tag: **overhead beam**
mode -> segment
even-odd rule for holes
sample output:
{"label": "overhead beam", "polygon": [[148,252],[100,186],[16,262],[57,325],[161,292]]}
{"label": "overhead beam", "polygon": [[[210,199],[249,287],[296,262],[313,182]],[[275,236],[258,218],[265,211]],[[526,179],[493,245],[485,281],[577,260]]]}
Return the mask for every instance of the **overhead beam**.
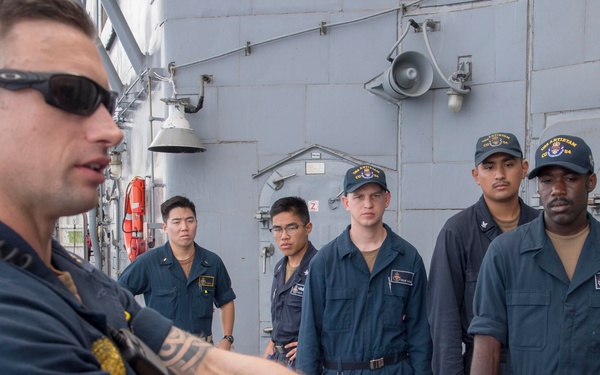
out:
{"label": "overhead beam", "polygon": [[144,63],[145,57],[138,45],[128,24],[116,0],[100,0],[108,17],[120,41],[124,48],[124,50],[134,69],[139,74],[145,68]]}

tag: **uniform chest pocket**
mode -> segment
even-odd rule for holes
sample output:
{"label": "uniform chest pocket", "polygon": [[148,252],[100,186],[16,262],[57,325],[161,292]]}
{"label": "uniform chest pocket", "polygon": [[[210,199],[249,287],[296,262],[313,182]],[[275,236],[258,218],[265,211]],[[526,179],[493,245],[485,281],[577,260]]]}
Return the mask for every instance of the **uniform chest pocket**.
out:
{"label": "uniform chest pocket", "polygon": [[588,319],[586,319],[589,325],[588,331],[590,335],[590,341],[589,350],[594,353],[600,353],[600,296],[597,292],[589,295],[588,305],[589,307],[587,313]]}
{"label": "uniform chest pocket", "polygon": [[286,301],[286,305],[292,306],[296,308],[301,308],[302,304],[302,296],[290,295],[288,295]]}
{"label": "uniform chest pocket", "polygon": [[346,332],[351,329],[354,319],[354,291],[352,288],[346,289],[332,289],[327,289],[326,296],[326,305],[324,310],[323,329],[330,332]]}
{"label": "uniform chest pocket", "polygon": [[517,291],[515,292],[507,292],[506,297],[507,305],[509,340],[509,344],[512,349],[517,350],[540,351],[546,346],[547,339],[548,319],[550,304],[550,292],[521,292]]}
{"label": "uniform chest pocket", "polygon": [[214,287],[199,287],[194,293],[192,306],[198,315],[199,318],[211,318],[213,314],[214,296]]}
{"label": "uniform chest pocket", "polygon": [[384,326],[396,328],[402,327],[404,319],[405,309],[410,288],[411,286],[395,283],[385,285],[383,308],[384,312],[383,316],[384,320]]}
{"label": "uniform chest pocket", "polygon": [[152,307],[154,308],[170,319],[179,319],[179,313],[176,308],[177,304],[175,302],[177,298],[177,290],[176,286],[171,288],[159,288],[155,289],[152,297],[153,299]]}

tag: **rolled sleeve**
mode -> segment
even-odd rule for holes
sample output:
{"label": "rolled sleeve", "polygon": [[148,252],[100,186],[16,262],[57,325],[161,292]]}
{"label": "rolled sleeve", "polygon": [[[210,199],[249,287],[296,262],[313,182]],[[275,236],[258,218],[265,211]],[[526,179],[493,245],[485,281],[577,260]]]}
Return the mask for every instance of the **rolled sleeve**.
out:
{"label": "rolled sleeve", "polygon": [[234,300],[236,297],[231,285],[231,280],[226,268],[221,261],[219,267],[216,273],[217,279],[214,302],[217,308],[219,308],[223,305],[229,302]]}

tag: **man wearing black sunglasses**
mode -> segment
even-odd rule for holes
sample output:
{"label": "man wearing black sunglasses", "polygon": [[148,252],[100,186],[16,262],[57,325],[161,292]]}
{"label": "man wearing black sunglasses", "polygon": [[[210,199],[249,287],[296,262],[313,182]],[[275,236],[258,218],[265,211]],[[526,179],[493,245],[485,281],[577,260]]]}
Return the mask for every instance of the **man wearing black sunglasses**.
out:
{"label": "man wearing black sunglasses", "polygon": [[109,163],[108,150],[122,140],[123,135],[112,119],[116,95],[107,89],[107,76],[95,44],[96,30],[85,12],[77,2],[69,0],[0,0],[0,169],[0,319],[0,364],[2,374],[92,373],[97,374],[165,374],[168,368],[171,373],[236,374],[285,374],[290,372],[281,366],[262,359],[214,349],[208,344],[177,328],[155,311],[138,305],[129,292],[120,288],[117,283],[85,261],[70,254],[51,238],[58,217],[82,213],[95,206],[98,199],[98,185],[105,181],[104,170]]}

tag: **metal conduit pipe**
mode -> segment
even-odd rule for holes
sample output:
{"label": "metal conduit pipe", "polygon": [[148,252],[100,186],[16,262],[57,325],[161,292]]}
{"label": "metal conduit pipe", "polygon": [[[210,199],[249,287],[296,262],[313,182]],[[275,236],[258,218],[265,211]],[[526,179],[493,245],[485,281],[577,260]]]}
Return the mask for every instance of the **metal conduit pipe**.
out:
{"label": "metal conduit pipe", "polygon": [[120,179],[114,181],[112,190],[111,194],[108,198],[110,202],[114,202],[116,204],[115,213],[115,224],[117,228],[116,232],[113,236],[112,243],[116,251],[117,256],[115,269],[117,276],[120,274],[121,256],[122,249],[121,248],[121,232],[120,228],[121,218],[121,196]]}
{"label": "metal conduit pipe", "polygon": [[314,31],[317,31],[338,26],[345,25],[361,21],[399,10],[403,10],[407,7],[417,4],[424,0],[417,0],[410,3],[401,5],[401,6],[351,20],[329,24],[325,24],[296,32],[269,39],[255,43],[249,43],[245,46],[236,48],[232,50],[200,60],[175,66],[176,69],[206,62],[222,57],[241,51],[247,50],[253,47],[281,40],[290,37],[295,36]]}
{"label": "metal conduit pipe", "polygon": [[409,31],[411,26],[413,26],[412,22],[416,22],[415,21],[411,19],[404,31],[391,49],[389,53],[386,58],[389,62],[393,62],[393,58],[391,58],[391,56],[402,41],[405,38]]}
{"label": "metal conduit pipe", "polygon": [[102,270],[102,257],[99,244],[97,222],[97,217],[98,211],[97,207],[95,207],[88,212],[88,218],[90,237],[92,246],[92,250],[94,255],[94,263],[96,267],[100,270]]}
{"label": "metal conduit pipe", "polygon": [[449,86],[449,87],[453,89],[460,94],[466,95],[466,94],[470,93],[471,89],[465,86],[463,82],[452,82],[447,78],[445,76],[442,72],[437,62],[432,50],[428,37],[427,33],[427,29],[429,24],[435,22],[431,19],[427,19],[423,24],[422,29],[423,34],[428,52],[429,52],[432,62],[436,70],[439,75]]}
{"label": "metal conduit pipe", "polygon": [[[154,158],[154,152],[150,152],[151,160],[150,190],[149,204],[150,208],[150,218],[147,222],[148,234],[147,242],[148,248],[153,248],[155,244],[155,230],[151,223],[153,223],[155,216],[154,191],[155,191]],[[153,123],[154,119],[153,115],[152,94],[152,78],[149,73],[147,79],[148,89],[149,114],[150,130],[150,143],[154,140],[153,128]]]}

